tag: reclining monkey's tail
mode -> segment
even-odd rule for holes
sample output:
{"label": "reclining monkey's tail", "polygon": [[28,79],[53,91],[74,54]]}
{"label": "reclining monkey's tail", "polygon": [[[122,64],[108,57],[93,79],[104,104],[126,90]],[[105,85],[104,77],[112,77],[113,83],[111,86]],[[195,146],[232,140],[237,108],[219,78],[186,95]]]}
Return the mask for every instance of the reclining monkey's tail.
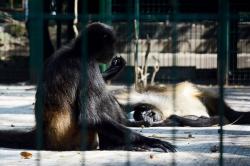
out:
{"label": "reclining monkey's tail", "polygon": [[0,130],[0,147],[8,148],[23,149],[35,149],[36,147],[36,134],[35,130],[28,131],[20,130]]}
{"label": "reclining monkey's tail", "polygon": [[[207,108],[210,115],[211,116],[220,115],[219,110],[219,96],[217,91],[213,91],[210,89],[203,88],[201,87],[196,87],[202,92],[200,96],[198,96],[203,103]],[[250,124],[250,112],[242,112],[236,111],[228,106],[226,102],[224,101],[223,100],[224,112],[224,117],[230,122],[228,123],[239,124]]]}

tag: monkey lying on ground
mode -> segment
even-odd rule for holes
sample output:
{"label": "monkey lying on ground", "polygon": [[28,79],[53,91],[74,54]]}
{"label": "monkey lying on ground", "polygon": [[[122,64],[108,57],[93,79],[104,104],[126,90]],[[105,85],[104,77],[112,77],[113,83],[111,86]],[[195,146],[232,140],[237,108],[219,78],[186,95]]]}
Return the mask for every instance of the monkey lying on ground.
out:
{"label": "monkey lying on ground", "polygon": [[[126,112],[134,111],[133,117],[135,121],[143,121],[148,122],[149,126],[182,126],[201,127],[210,126],[214,125],[219,124],[220,121],[218,105],[219,107],[219,98],[215,91],[198,86],[188,82],[183,82],[175,85],[155,86],[150,86],[144,89],[141,89],[139,93],[133,89],[131,90],[125,89],[112,91],[118,101],[122,106],[126,108],[131,108]],[[223,119],[225,124],[231,123],[238,124],[250,124],[250,112],[239,112],[235,111],[231,108],[223,101],[224,109],[224,115]]]}
{"label": "monkey lying on ground", "polygon": [[[160,148],[166,152],[168,151],[175,152],[175,147],[169,143],[158,139],[150,138],[141,135],[125,127],[129,123],[117,101],[110,92],[106,90],[105,84],[99,69],[98,63],[107,63],[113,58],[116,37],[112,28],[104,24],[98,23],[92,23],[85,28],[86,36],[84,32],[71,43],[58,50],[48,60],[44,69],[42,78],[37,88],[36,97],[35,110],[36,126],[32,131],[25,132],[13,130],[7,131],[0,131],[0,146],[4,147],[55,150],[79,150],[80,146],[86,144],[83,149],[95,149],[97,145],[96,135],[98,134],[99,140],[99,149],[106,149],[141,150],[152,148]],[[88,55],[85,54],[82,56],[82,50],[83,40],[87,38],[87,45]],[[87,58],[86,66],[84,66],[81,57]],[[38,142],[38,147],[36,147],[36,140],[43,139]],[[87,132],[80,132],[86,128]],[[84,77],[82,72],[86,74]],[[36,137],[37,135],[42,137]]]}

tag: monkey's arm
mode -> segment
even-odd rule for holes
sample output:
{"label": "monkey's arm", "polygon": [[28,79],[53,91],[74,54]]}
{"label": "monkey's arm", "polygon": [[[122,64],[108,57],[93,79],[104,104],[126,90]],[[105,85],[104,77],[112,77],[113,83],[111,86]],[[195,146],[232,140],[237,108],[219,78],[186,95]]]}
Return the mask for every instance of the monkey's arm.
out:
{"label": "monkey's arm", "polygon": [[219,124],[219,116],[203,117],[198,117],[193,115],[187,116],[183,116],[173,115],[164,120],[162,120],[161,116],[157,114],[159,114],[159,112],[152,111],[151,109],[146,108],[142,107],[144,108],[141,110],[136,110],[134,114],[134,119],[135,119],[137,123],[142,123],[142,122],[150,124],[148,126],[160,127],[160,126],[164,127],[165,126],[181,126],[200,127],[205,127],[214,125]]}
{"label": "monkey's arm", "polygon": [[147,127],[151,127],[152,125],[152,123],[147,121],[133,121],[127,120],[127,122],[125,124],[126,126],[131,127],[143,127],[143,126]]}
{"label": "monkey's arm", "polygon": [[106,81],[110,80],[116,77],[124,68],[126,64],[125,60],[121,57],[114,57],[112,60],[111,64],[107,70],[102,73],[103,79]]}
{"label": "monkey's arm", "polygon": [[172,115],[166,119],[162,119],[162,114],[161,116],[160,112],[154,111],[150,105],[145,104],[141,104],[135,107],[134,106],[134,111],[135,111],[133,116],[134,116],[135,121],[142,123],[141,121],[142,121],[149,124],[149,126],[159,127],[162,126],[162,127],[167,126],[181,126],[200,127],[205,127],[214,125],[219,124],[219,116],[203,117],[205,116],[198,117],[193,115],[185,116]]}
{"label": "monkey's arm", "polygon": [[152,126],[182,126],[199,127],[206,127],[215,125],[219,124],[219,120],[220,120],[219,116],[206,117],[188,116],[182,117],[177,115],[173,115],[171,116],[165,120],[164,121],[156,122],[153,123]]}

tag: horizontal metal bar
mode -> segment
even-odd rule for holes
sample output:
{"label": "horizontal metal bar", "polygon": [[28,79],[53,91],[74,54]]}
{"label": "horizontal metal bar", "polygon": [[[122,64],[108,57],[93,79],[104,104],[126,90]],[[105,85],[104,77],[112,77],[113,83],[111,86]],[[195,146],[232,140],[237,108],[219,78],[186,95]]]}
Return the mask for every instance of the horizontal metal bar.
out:
{"label": "horizontal metal bar", "polygon": [[[180,13],[175,16],[175,20],[176,22],[187,21],[200,21],[205,20],[216,21],[218,20],[218,16],[217,14],[213,14],[207,13],[209,14],[192,13],[194,14],[186,13]],[[171,20],[171,14],[140,14],[140,21],[151,22],[159,22],[169,20]],[[72,14],[61,14],[53,15],[48,13],[44,13],[42,18],[49,20],[69,20],[74,19],[74,15]],[[134,20],[136,15],[132,14],[128,14],[130,15],[124,14],[114,14],[108,18],[113,21]],[[239,19],[240,22],[250,21],[250,14],[246,13],[243,14],[233,15],[230,16],[230,19]],[[91,20],[98,20],[103,19],[103,16],[101,16],[97,14],[89,14],[84,17],[80,14],[79,15],[78,19],[80,20],[84,19]],[[19,19],[25,19],[25,15],[23,14],[12,14],[13,17]],[[41,17],[41,15],[30,13],[29,15],[29,19],[36,19],[40,17]]]}

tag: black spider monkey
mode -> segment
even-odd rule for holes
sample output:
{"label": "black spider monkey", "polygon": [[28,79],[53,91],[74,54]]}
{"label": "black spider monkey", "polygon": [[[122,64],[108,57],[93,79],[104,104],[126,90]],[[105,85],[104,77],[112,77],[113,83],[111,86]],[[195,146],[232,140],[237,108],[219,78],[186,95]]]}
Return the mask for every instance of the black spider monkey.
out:
{"label": "black spider monkey", "polygon": [[[168,151],[175,152],[175,147],[169,143],[158,139],[150,138],[140,135],[140,134],[125,127],[127,120],[119,104],[112,94],[107,91],[105,87],[105,83],[100,72],[98,64],[108,62],[113,58],[116,38],[112,27],[101,23],[91,23],[82,31],[87,33],[88,55],[84,55],[87,60],[87,66],[83,67],[81,58],[82,46],[82,39],[86,39],[83,33],[69,44],[56,51],[48,60],[45,66],[41,80],[37,87],[35,109],[35,114],[36,122],[42,121],[42,125],[41,129],[42,133],[43,145],[38,149],[55,150],[76,150],[80,148],[81,141],[84,139],[87,145],[85,149],[95,149],[97,145],[96,136],[98,133],[99,141],[99,149],[112,149],[135,150],[154,148],[160,148],[166,152]],[[37,149],[36,144],[37,125],[33,130],[26,132],[13,130],[5,131],[0,131],[0,146],[5,147],[20,148]],[[85,135],[81,135],[81,128],[84,124],[88,130]],[[81,72],[85,70],[88,78],[82,77]],[[43,102],[42,108],[38,100],[40,97]]]}

